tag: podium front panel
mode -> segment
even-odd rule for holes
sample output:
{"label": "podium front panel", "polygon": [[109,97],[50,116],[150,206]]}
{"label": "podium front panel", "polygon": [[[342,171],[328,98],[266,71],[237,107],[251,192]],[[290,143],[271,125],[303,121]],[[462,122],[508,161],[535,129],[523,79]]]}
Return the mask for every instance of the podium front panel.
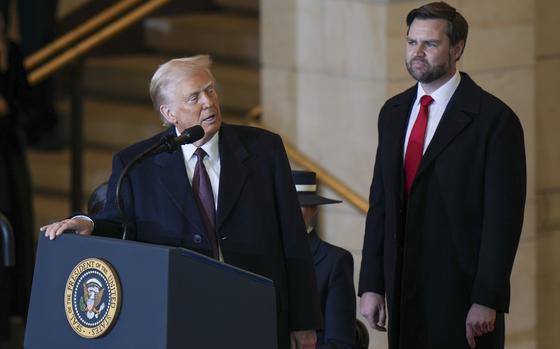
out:
{"label": "podium front panel", "polygon": [[[141,348],[151,349],[166,348],[236,348],[251,349],[276,348],[276,315],[274,287],[270,280],[214,260],[185,249],[107,238],[65,234],[52,242],[41,235],[39,241],[24,346],[29,349],[72,348]],[[70,325],[65,313],[66,285],[74,268],[87,258],[95,258],[109,263],[120,280],[121,290],[121,308],[113,327],[102,336],[93,339],[83,338]]]}

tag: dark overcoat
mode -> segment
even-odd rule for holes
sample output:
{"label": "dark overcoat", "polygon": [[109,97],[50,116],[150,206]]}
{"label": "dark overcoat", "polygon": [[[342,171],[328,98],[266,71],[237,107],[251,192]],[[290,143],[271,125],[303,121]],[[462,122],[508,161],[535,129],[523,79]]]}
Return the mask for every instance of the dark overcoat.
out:
{"label": "dark overcoat", "polygon": [[498,328],[493,333],[477,338],[478,348],[503,348],[503,313],[508,312],[510,293],[510,276],[521,232],[526,191],[526,166],[522,127],[514,112],[498,99],[480,88],[467,74],[461,73],[461,80],[423,157],[408,200],[403,199],[403,146],[408,117],[417,91],[416,86],[388,100],[381,110],[378,122],[379,140],[370,195],[370,206],[367,218],[360,279],[359,294],[368,291],[386,295],[389,318],[389,345],[391,349],[455,349],[468,348],[465,330],[465,320],[470,307],[474,302],[498,310]]}
{"label": "dark overcoat", "polygon": [[317,332],[317,349],[351,349],[355,347],[356,327],[356,298],[353,274],[353,259],[351,253],[344,249],[330,244],[318,238],[316,231],[312,231],[309,235],[309,240],[315,266],[317,285],[324,322],[324,329]]}
{"label": "dark overcoat", "polygon": [[[261,129],[244,126],[222,124],[219,135],[219,148],[221,165],[216,222],[217,235],[225,262],[241,268],[272,279],[276,287],[277,299],[279,348],[289,348],[288,333],[295,330],[308,330],[322,327],[321,318],[311,254],[287,157],[280,136]],[[184,247],[211,256],[211,248],[188,179],[183,155],[180,149],[172,153],[162,153],[146,159],[130,171],[123,192],[125,210],[131,221],[130,238],[138,241]],[[132,146],[116,154],[113,160],[113,168],[108,189],[108,199],[105,209],[94,219],[95,227],[94,234],[121,237],[120,218],[115,205],[115,189],[117,180],[124,167],[136,156],[168,134],[176,134],[172,126],[167,131]]]}

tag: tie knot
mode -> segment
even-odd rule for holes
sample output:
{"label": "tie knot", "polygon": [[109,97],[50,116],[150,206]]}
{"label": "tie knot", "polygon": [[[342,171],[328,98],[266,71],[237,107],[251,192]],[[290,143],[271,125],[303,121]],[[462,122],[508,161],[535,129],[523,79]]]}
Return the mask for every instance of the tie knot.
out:
{"label": "tie knot", "polygon": [[433,99],[430,95],[425,95],[421,97],[420,103],[422,107],[426,107],[430,105],[434,100]]}
{"label": "tie knot", "polygon": [[195,150],[194,155],[196,155],[199,160],[203,160],[204,158],[207,154],[201,147],[199,147]]}

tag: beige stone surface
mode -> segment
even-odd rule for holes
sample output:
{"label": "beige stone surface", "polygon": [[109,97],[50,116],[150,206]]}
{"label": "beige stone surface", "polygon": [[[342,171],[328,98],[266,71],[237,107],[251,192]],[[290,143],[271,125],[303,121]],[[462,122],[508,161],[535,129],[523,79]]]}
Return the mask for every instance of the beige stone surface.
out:
{"label": "beige stone surface", "polygon": [[412,85],[414,82],[408,73],[406,68],[405,59],[406,36],[405,34],[393,37],[389,37],[387,40],[387,56],[390,57],[387,61],[387,76],[390,81],[399,80],[405,80],[411,82],[413,82],[408,85]]}
{"label": "beige stone surface", "polygon": [[538,222],[539,234],[547,234],[551,232],[560,229],[560,189],[556,188],[549,189],[543,189],[538,192]]}
{"label": "beige stone surface", "polygon": [[553,59],[538,59],[536,67],[536,110],[537,114],[536,121],[538,133],[538,137],[536,142],[537,154],[538,187],[540,191],[549,188],[560,188],[560,157],[559,153],[560,145],[560,138],[557,136],[560,129],[560,113],[559,94],[558,89],[560,85],[560,57]]}
{"label": "beige stone surface", "polygon": [[[365,214],[360,211],[346,202],[337,204],[325,205],[320,208],[320,233],[322,238],[328,242],[346,249],[354,255],[361,255],[365,225]],[[322,189],[321,195],[331,198],[344,201],[344,199],[339,197],[330,190]],[[355,268],[359,268],[359,265],[355,265]],[[362,195],[366,193],[358,193]]]}
{"label": "beige stone surface", "polygon": [[[409,12],[413,9],[423,5],[428,2],[420,0],[412,0],[400,1],[396,1],[388,1],[389,3],[387,6],[387,30],[386,35],[389,37],[400,37],[404,39],[406,35],[406,17]],[[446,1],[449,4],[456,7],[458,2],[457,0]]]}
{"label": "beige stone surface", "polygon": [[503,101],[515,112],[521,121],[525,131],[531,133],[534,131],[535,107],[535,98],[534,94],[530,92],[535,88],[534,81],[535,74],[533,67],[529,66],[516,69],[503,69],[478,72],[466,71],[477,84]]}
{"label": "beige stone surface", "polygon": [[[264,13],[261,20],[262,38],[262,62],[269,67],[297,68],[309,72],[324,72],[328,74],[351,76],[366,78],[382,77],[385,73],[384,34],[385,21],[384,8],[378,5],[361,2],[345,2],[330,0],[319,3],[300,1],[296,7],[278,7],[271,14]],[[376,33],[366,41],[348,40],[348,37],[360,37],[365,33]]]}
{"label": "beige stone surface", "polygon": [[538,57],[543,57],[556,55],[557,59],[560,52],[560,41],[558,38],[558,16],[560,12],[560,1],[554,0],[540,0],[536,1],[536,16],[537,20],[535,22],[537,34],[536,38],[537,48],[536,52]]}
{"label": "beige stone surface", "polygon": [[261,62],[264,67],[285,68],[291,68],[295,67],[297,60],[297,40],[296,36],[297,30],[297,20],[296,15],[291,9],[281,8],[277,8],[271,5],[266,6],[271,3],[284,3],[284,1],[263,0],[263,6],[261,9],[260,26],[261,30]]}
{"label": "beige stone surface", "polygon": [[560,314],[558,310],[560,306],[560,274],[557,266],[560,265],[560,253],[558,253],[560,245],[560,229],[544,233],[538,241],[537,254],[537,265],[538,271],[537,294],[538,336],[539,349],[557,349],[560,344],[560,331],[558,331],[558,325],[560,322]]}
{"label": "beige stone surface", "polygon": [[462,69],[469,72],[473,72],[493,70],[502,70],[510,68],[528,67],[534,64],[534,37],[535,33],[531,23],[514,26],[486,27],[475,26],[470,29],[462,64]]}
{"label": "beige stone surface", "polygon": [[297,122],[296,124],[298,101],[298,94],[297,75],[294,71],[282,69],[264,68],[261,71],[261,82],[263,114],[262,119],[265,125],[278,132],[287,140],[295,144],[297,137]]}
{"label": "beige stone surface", "polygon": [[377,112],[385,100],[384,91],[386,85],[374,81],[313,74],[300,73],[298,99],[298,138],[297,143],[302,151],[356,190],[363,190],[369,187],[371,172],[377,141]]}
{"label": "beige stone surface", "polygon": [[506,317],[506,348],[534,348],[535,344],[537,308],[536,309],[537,296],[535,288],[529,286],[536,284],[537,275],[536,256],[536,243],[533,239],[532,241],[522,241],[519,246],[514,265],[511,278],[511,291],[510,312]]}
{"label": "beige stone surface", "polygon": [[490,1],[484,0],[460,0],[457,8],[465,17],[471,27],[508,27],[512,25],[524,25],[533,23],[535,14],[535,0],[518,0],[514,1],[508,0],[494,0]]}
{"label": "beige stone surface", "polygon": [[260,9],[261,17],[267,15],[273,14],[280,10],[288,10],[292,11],[298,7],[301,0],[286,0],[282,1],[272,0],[260,0]]}
{"label": "beige stone surface", "polygon": [[386,43],[385,28],[387,24],[386,6],[373,3],[329,0],[325,2],[323,40],[325,48],[324,57],[326,73],[348,76],[363,79],[383,79],[386,74],[387,57],[385,53],[386,49]]}

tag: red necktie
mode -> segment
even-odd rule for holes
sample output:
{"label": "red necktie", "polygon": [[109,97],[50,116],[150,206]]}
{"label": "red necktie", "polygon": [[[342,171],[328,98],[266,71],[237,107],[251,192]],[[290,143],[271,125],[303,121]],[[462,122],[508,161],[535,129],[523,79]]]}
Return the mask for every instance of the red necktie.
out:
{"label": "red necktie", "polygon": [[215,230],[215,211],[214,198],[210,180],[203,161],[204,157],[208,154],[200,147],[194,153],[197,157],[197,161],[194,172],[192,182],[192,187],[197,204],[206,230],[207,236],[211,244],[214,258],[219,259],[218,245]]}
{"label": "red necktie", "polygon": [[411,132],[409,139],[405,156],[405,161],[404,165],[406,189],[407,196],[410,194],[411,188],[418,169],[422,158],[427,124],[428,120],[429,106],[433,101],[432,97],[428,95],[421,96],[420,102],[421,106],[418,115]]}

